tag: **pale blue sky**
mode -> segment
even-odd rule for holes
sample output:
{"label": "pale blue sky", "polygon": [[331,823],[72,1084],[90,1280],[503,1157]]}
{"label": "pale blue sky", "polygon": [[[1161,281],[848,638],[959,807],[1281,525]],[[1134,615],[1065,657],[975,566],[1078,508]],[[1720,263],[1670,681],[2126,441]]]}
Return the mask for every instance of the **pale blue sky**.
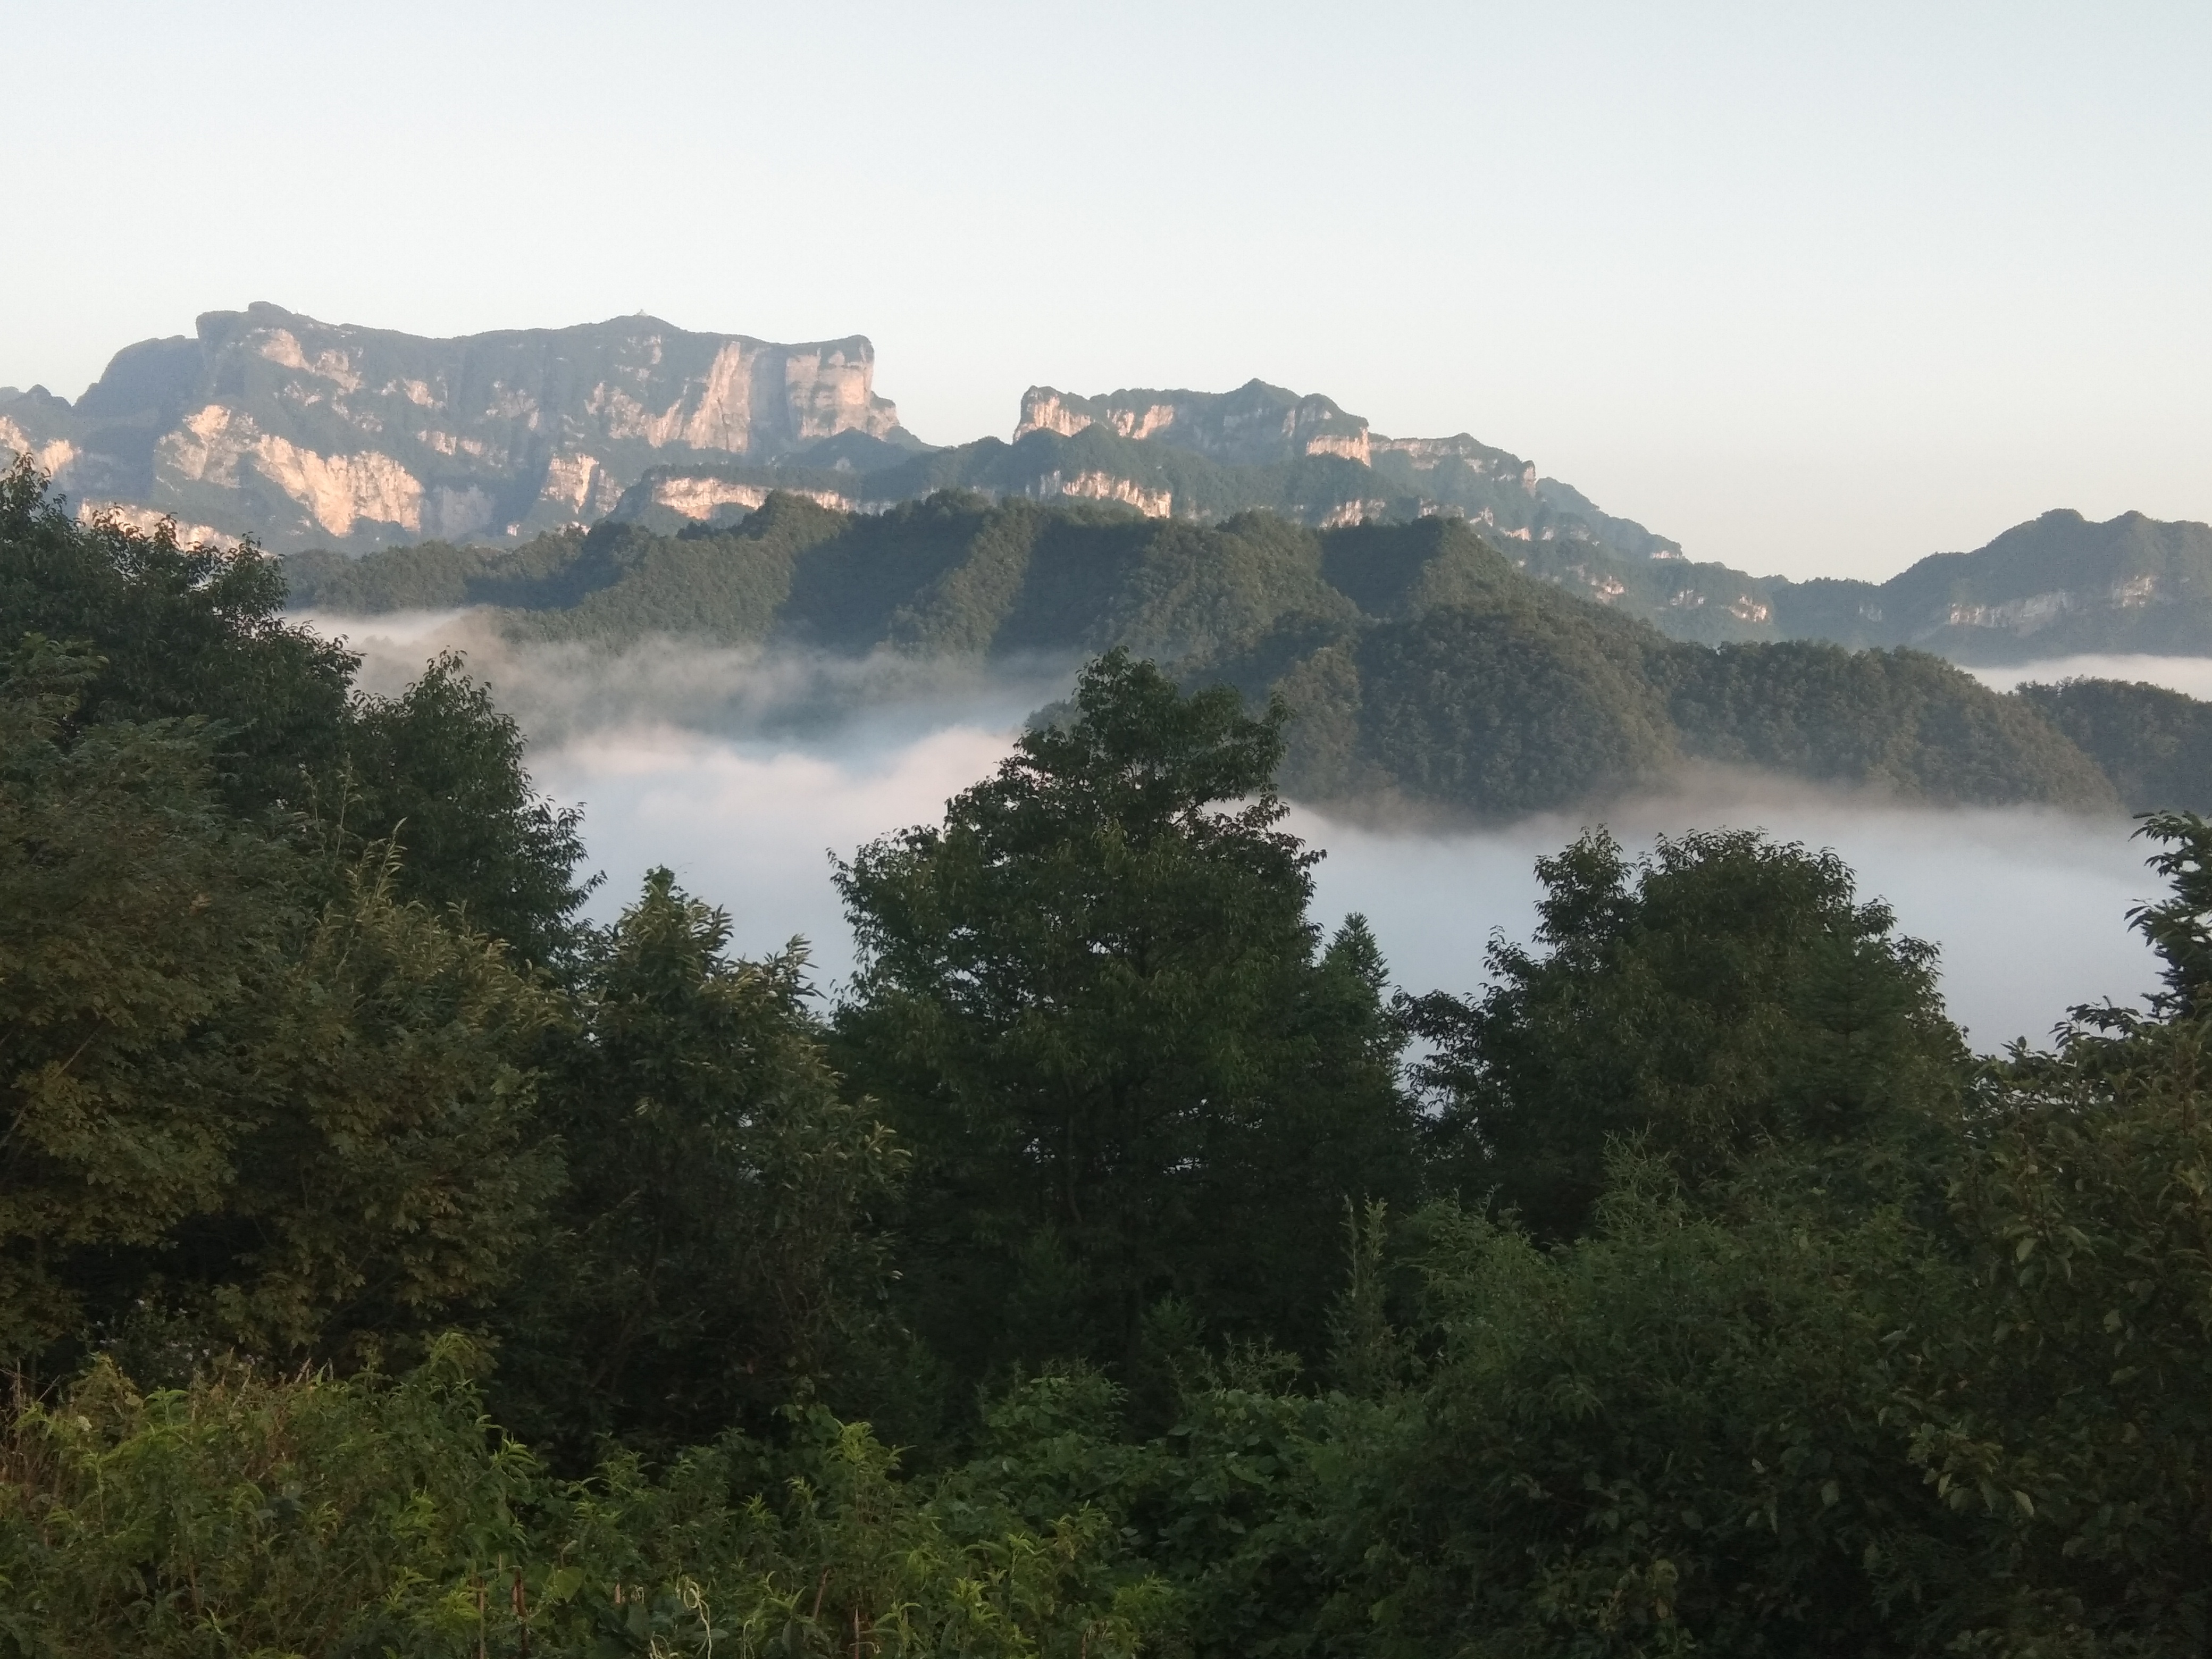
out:
{"label": "pale blue sky", "polygon": [[440,335],[651,311],[682,325],[794,339],[866,331],[878,345],[879,388],[934,442],[1009,430],[1024,386],[1231,386],[1253,375],[1332,396],[1395,435],[1473,430],[1707,556],[1764,571],[1881,575],[2053,506],[2212,519],[2212,7],[2196,5],[786,5],[0,3],[10,56],[0,129],[15,188],[0,258],[0,381],[77,394],[118,346],[260,298],[323,317]]}

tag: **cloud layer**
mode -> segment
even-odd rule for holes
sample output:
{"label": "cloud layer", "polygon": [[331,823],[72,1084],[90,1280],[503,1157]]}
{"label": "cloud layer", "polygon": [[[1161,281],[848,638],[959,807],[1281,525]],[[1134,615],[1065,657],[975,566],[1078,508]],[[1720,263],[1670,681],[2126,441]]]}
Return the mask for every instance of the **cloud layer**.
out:
{"label": "cloud layer", "polygon": [[[830,860],[881,833],[939,818],[949,797],[987,774],[1008,751],[1027,712],[1066,690],[1073,664],[1036,664],[1012,677],[885,656],[858,660],[659,644],[611,654],[575,647],[511,647],[469,615],[321,620],[365,653],[364,684],[396,690],[434,650],[459,646],[532,734],[537,781],[557,799],[583,802],[592,859],[610,878],[594,908],[610,916],[633,896],[645,868],[666,863],[689,889],[732,911],[738,948],[755,955],[804,935],[827,988],[850,973],[853,946],[830,878]],[[1749,827],[1838,852],[1858,874],[1862,895],[1889,900],[1903,929],[1942,946],[1946,998],[1978,1049],[1992,1050],[2021,1035],[2040,1041],[2071,1005],[2109,997],[2130,1001],[2154,982],[2153,958],[2124,925],[2127,909],[2155,890],[2128,823],[2030,810],[1932,812],[1756,781],[1717,776],[1685,793],[1616,805],[1602,818],[1632,851],[1692,828]],[[1328,853],[1317,872],[1316,915],[1332,927],[1352,910],[1370,917],[1398,981],[1410,989],[1477,989],[1492,931],[1524,940],[1534,925],[1534,858],[1557,849],[1595,817],[1556,814],[1474,833],[1352,825],[1300,808],[1291,827]],[[2212,661],[2128,659],[2034,665],[2004,672],[2014,680],[2096,672],[2212,692]]]}

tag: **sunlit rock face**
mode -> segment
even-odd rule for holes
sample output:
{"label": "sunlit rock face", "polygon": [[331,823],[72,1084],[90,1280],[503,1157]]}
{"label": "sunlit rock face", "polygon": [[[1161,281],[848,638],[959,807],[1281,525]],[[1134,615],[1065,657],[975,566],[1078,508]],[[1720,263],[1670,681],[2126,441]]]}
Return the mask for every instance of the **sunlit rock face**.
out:
{"label": "sunlit rock face", "polygon": [[1332,455],[1368,465],[1370,442],[1367,422],[1323,396],[1300,394],[1255,380],[1229,392],[1133,390],[1083,398],[1043,386],[1032,386],[1024,396],[1014,439],[1041,430],[1068,436],[1097,424],[1132,441],[1156,440],[1230,465],[1268,465],[1311,456]]}
{"label": "sunlit rock face", "polygon": [[893,443],[906,441],[894,404],[873,392],[873,349],[864,337],[795,345],[685,331],[643,315],[564,329],[521,330],[441,340],[314,320],[267,304],[201,316],[195,334],[126,347],[75,405],[43,391],[0,394],[0,460],[27,453],[80,510],[164,514],[284,549],[313,544],[360,546],[433,537],[498,540],[599,519],[650,466],[677,461],[769,463],[796,448],[849,432]]}

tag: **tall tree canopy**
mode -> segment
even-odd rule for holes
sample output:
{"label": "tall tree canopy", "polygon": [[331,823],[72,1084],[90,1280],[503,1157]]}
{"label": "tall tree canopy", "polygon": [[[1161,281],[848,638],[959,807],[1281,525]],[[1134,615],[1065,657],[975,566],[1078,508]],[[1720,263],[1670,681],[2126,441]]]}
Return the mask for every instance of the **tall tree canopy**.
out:
{"label": "tall tree canopy", "polygon": [[47,494],[45,479],[23,460],[0,479],[0,642],[11,649],[29,634],[82,647],[97,657],[95,670],[77,690],[79,721],[138,721],[191,716],[213,723],[213,776],[227,805],[246,813],[306,810],[327,795],[343,748],[352,681],[359,660],[338,645],[284,622],[285,580],[276,564],[248,544],[234,552],[179,544],[170,526],[145,535],[110,519],[79,523]]}
{"label": "tall tree canopy", "polygon": [[1410,1024],[1435,1046],[1423,1075],[1439,1101],[1432,1127],[1450,1182],[1472,1198],[1492,1189],[1543,1237],[1562,1237],[1580,1228],[1604,1186],[1609,1141],[1639,1137],[1693,1178],[1717,1171],[1765,1139],[1856,1136],[1878,1115],[1928,1109],[1955,1097],[1965,1076],[1966,1052],[1936,993],[1933,947],[1896,933],[1886,905],[1856,901],[1850,872],[1833,854],[1772,842],[1753,831],[1700,832],[1667,841],[1635,865],[1602,830],[1540,861],[1538,953],[1500,939],[1488,952],[1492,986],[1475,1000],[1437,993],[1407,1004]]}
{"label": "tall tree canopy", "polygon": [[1224,688],[1184,696],[1154,667],[1116,652],[1085,671],[1066,720],[1028,732],[994,776],[955,798],[944,821],[866,846],[836,872],[865,958],[837,1026],[846,1065],[878,1097],[919,1161],[906,1224],[924,1329],[942,1351],[971,1369],[990,1354],[1077,1355],[1125,1364],[1137,1358],[1149,1320],[1313,1346],[1337,1267],[1334,1223],[1346,1196],[1398,1194],[1410,1184],[1410,1122],[1394,1083],[1397,1040],[1382,1001],[1382,964],[1363,924],[1351,921],[1324,950],[1307,912],[1315,855],[1284,830],[1271,779],[1281,750],[1279,708],[1253,719]]}
{"label": "tall tree canopy", "polygon": [[503,1395],[511,1419],[585,1467],[602,1436],[664,1453],[708,1440],[734,1423],[762,1424],[797,1392],[837,1393],[868,1336],[884,1276],[879,1219],[904,1162],[883,1126],[839,1095],[797,948],[756,963],[730,957],[728,915],[684,893],[661,868],[647,873],[640,897],[592,947],[568,1023],[540,1056],[546,1123],[566,1149],[568,1175],[504,1322]]}
{"label": "tall tree canopy", "polygon": [[0,679],[0,1357],[23,1366],[99,1336],[191,1353],[230,1340],[276,1357],[402,1354],[438,1325],[469,1317],[507,1279],[554,1166],[532,1126],[532,1088],[519,1060],[549,1010],[496,942],[459,931],[392,893],[386,860],[319,874],[300,847],[221,805],[210,728],[193,720],[111,720],[72,730],[94,663],[33,638]]}

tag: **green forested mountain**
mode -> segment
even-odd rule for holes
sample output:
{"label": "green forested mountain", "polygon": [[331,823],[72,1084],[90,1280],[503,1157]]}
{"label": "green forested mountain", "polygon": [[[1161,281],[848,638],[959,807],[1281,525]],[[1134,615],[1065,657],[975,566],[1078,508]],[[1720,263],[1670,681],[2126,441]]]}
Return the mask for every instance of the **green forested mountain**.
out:
{"label": "green forested mountain", "polygon": [[[783,493],[720,531],[696,523],[671,536],[620,521],[502,551],[427,544],[359,557],[301,554],[286,562],[295,604],[349,614],[473,604],[501,606],[501,625],[514,639],[629,644],[658,636],[862,653],[877,648],[1000,663],[1032,654],[1076,656],[1119,645],[1173,665],[1186,682],[1224,680],[1259,702],[1279,693],[1293,713],[1285,785],[1310,800],[1395,799],[1451,810],[1505,814],[1583,802],[1662,782],[1688,763],[1742,766],[1940,802],[2114,805],[2114,783],[2030,701],[1999,696],[1935,657],[1796,642],[1694,646],[1529,575],[1462,520],[1437,518],[1319,530],[1256,511],[1202,526],[1105,507],[1052,506],[942,491],[873,514],[848,514]],[[2122,787],[2129,805],[2173,805],[2130,792],[2175,781],[2136,768]]]}
{"label": "green forested mountain", "polygon": [[1811,582],[1784,586],[1776,593],[1776,622],[1787,633],[1869,643],[1910,643],[1967,662],[2020,662],[2086,653],[2212,653],[2212,527],[2192,522],[2160,522],[2131,512],[2100,525],[2069,511],[2054,511],[2008,531],[1981,550],[1929,556],[1885,583]]}
{"label": "green forested mountain", "polygon": [[[2172,1659],[2212,1638],[2212,823],[2169,812],[2143,826],[2164,896],[2134,918],[2163,967],[2145,1005],[2080,1009],[2051,1048],[1976,1060],[1941,1004],[1936,959],[1833,856],[1746,833],[1692,835],[1634,856],[1597,830],[1540,860],[1537,935],[1468,957],[1455,988],[1395,999],[1377,943],[1355,918],[1325,936],[1275,782],[1291,717],[1115,650],[1086,664],[1066,707],[926,824],[889,826],[837,867],[861,965],[826,1008],[798,955],[733,958],[726,915],[656,870],[604,926],[581,917],[576,819],[532,788],[517,733],[451,660],[394,699],[361,695],[350,657],[283,620],[278,570],[57,512],[19,471],[0,500],[0,1654],[9,1659],[233,1659],[240,1655],[808,1659],[1650,1659],[1706,1652],[1763,1659]],[[1103,516],[978,544],[942,501],[916,617],[1088,615],[1099,592],[1228,663],[1261,571],[1342,601],[1300,665],[1442,629],[1441,661],[1537,638],[1560,662],[1639,646],[1646,720],[1687,719],[1672,643],[1523,578],[1452,526],[1342,542],[1260,520],[1236,549],[1112,539]],[[1701,731],[1764,744],[1869,672],[1936,703],[1922,659],[1741,647],[1693,690]],[[896,548],[781,502],[781,587],[729,589],[728,612],[879,634]],[[2094,744],[2130,718],[2127,696],[2063,686],[2043,701]],[[1042,590],[1015,555],[1066,535]],[[458,580],[555,580],[555,561]]]}
{"label": "green forested mountain", "polygon": [[2212,811],[2212,704],[2154,684],[2085,678],[2055,684],[2024,684],[2018,693],[2100,765],[2131,810],[2146,811],[2164,805],[2194,811]]}
{"label": "green forested mountain", "polygon": [[2061,509],[2013,528],[1972,552],[1934,554],[1885,582],[1822,578],[1794,582],[1671,557],[1638,559],[1583,539],[1501,544],[1530,573],[1650,622],[1674,638],[1704,641],[1818,639],[1858,647],[1907,646],[1969,665],[2019,663],[2081,653],[2212,654],[2212,528],[2193,522],[2163,522],[2130,513],[2100,524]]}

